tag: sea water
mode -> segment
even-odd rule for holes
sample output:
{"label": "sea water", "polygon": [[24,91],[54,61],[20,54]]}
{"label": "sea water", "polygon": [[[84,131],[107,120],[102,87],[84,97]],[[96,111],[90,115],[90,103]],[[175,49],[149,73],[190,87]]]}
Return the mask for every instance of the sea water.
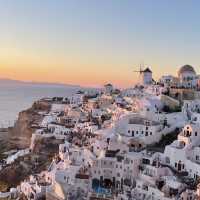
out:
{"label": "sea water", "polygon": [[33,102],[44,97],[50,97],[61,96],[66,97],[73,94],[77,92],[78,89],[80,89],[79,87],[59,85],[53,85],[33,84],[0,84],[0,128],[5,128],[9,126],[13,126],[14,123],[18,116],[19,112],[28,108],[32,106]]}

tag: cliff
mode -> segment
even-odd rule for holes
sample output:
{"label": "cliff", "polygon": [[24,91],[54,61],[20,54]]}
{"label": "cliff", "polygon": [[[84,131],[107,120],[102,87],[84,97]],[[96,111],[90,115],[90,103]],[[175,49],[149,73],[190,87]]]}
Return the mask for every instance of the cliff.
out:
{"label": "cliff", "polygon": [[[44,170],[47,170],[55,154],[59,149],[59,144],[65,142],[52,137],[48,138],[38,138],[35,142],[35,146],[34,150],[24,157],[20,157],[11,164],[7,166],[0,171],[0,191],[7,191],[11,187],[15,187],[20,184],[20,182],[27,178],[32,174],[39,173]],[[42,100],[35,102],[31,108],[21,112],[13,128],[9,128],[8,133],[5,132],[2,136],[4,142],[7,146],[3,149],[4,152],[8,151],[12,149],[19,149],[24,148],[29,146],[31,142],[31,137],[35,130],[38,127],[44,116],[44,113],[48,113],[50,111],[51,105],[50,103]],[[1,150],[0,153],[1,156]]]}
{"label": "cliff", "polygon": [[10,142],[15,146],[18,148],[26,148],[30,146],[31,138],[32,134],[39,126],[39,125],[43,118],[44,117],[42,113],[47,112],[49,112],[51,105],[50,103],[42,100],[35,102],[32,106],[32,107],[24,111],[20,112],[17,120],[13,128],[10,128],[8,132],[8,136],[10,137]]}

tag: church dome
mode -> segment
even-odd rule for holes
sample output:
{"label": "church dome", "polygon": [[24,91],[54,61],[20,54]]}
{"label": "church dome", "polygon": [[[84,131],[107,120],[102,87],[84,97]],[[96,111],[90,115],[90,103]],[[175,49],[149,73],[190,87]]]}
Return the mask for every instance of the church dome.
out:
{"label": "church dome", "polygon": [[178,72],[178,76],[180,76],[182,74],[187,73],[191,73],[196,74],[196,73],[194,69],[191,65],[185,65],[181,67]]}

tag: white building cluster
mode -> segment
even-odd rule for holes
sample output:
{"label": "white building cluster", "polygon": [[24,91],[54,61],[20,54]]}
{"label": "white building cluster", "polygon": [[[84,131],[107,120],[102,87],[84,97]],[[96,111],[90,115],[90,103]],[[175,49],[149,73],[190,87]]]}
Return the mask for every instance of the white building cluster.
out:
{"label": "white building cluster", "polygon": [[184,65],[178,70],[177,77],[171,76],[172,75],[163,76],[161,77],[160,82],[165,85],[168,85],[180,88],[180,87],[185,88],[195,88],[200,89],[200,75],[196,74],[196,72],[194,68],[190,65]]}
{"label": "white building cluster", "polygon": [[117,90],[110,84],[106,84],[104,91],[88,92],[80,91],[75,95],[65,98],[55,98],[50,101],[51,107],[50,112],[44,114],[44,118],[36,132],[32,136],[30,150],[33,151],[38,138],[47,137],[64,140],[59,146],[57,154],[48,169],[36,175],[31,175],[29,179],[22,182],[18,190],[29,199],[39,199],[43,197],[48,200],[80,200],[84,199],[93,200],[193,200],[200,199],[200,100],[196,98],[192,100],[177,100],[165,92],[169,89],[190,89],[198,93],[199,77],[191,66],[185,65],[178,71],[178,77],[163,76],[157,84],[152,77],[152,71],[148,68],[142,72],[142,85],[121,91]]}

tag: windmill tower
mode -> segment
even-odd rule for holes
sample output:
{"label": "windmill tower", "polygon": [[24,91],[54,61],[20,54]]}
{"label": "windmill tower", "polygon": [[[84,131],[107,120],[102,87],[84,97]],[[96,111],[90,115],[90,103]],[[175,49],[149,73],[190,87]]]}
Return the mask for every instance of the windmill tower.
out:
{"label": "windmill tower", "polygon": [[152,79],[153,81],[152,76],[152,72],[149,67],[148,67],[143,70],[144,66],[145,65],[140,65],[140,69],[136,71],[133,72],[140,74],[139,75],[139,79],[138,83],[142,85],[147,85],[152,84]]}

